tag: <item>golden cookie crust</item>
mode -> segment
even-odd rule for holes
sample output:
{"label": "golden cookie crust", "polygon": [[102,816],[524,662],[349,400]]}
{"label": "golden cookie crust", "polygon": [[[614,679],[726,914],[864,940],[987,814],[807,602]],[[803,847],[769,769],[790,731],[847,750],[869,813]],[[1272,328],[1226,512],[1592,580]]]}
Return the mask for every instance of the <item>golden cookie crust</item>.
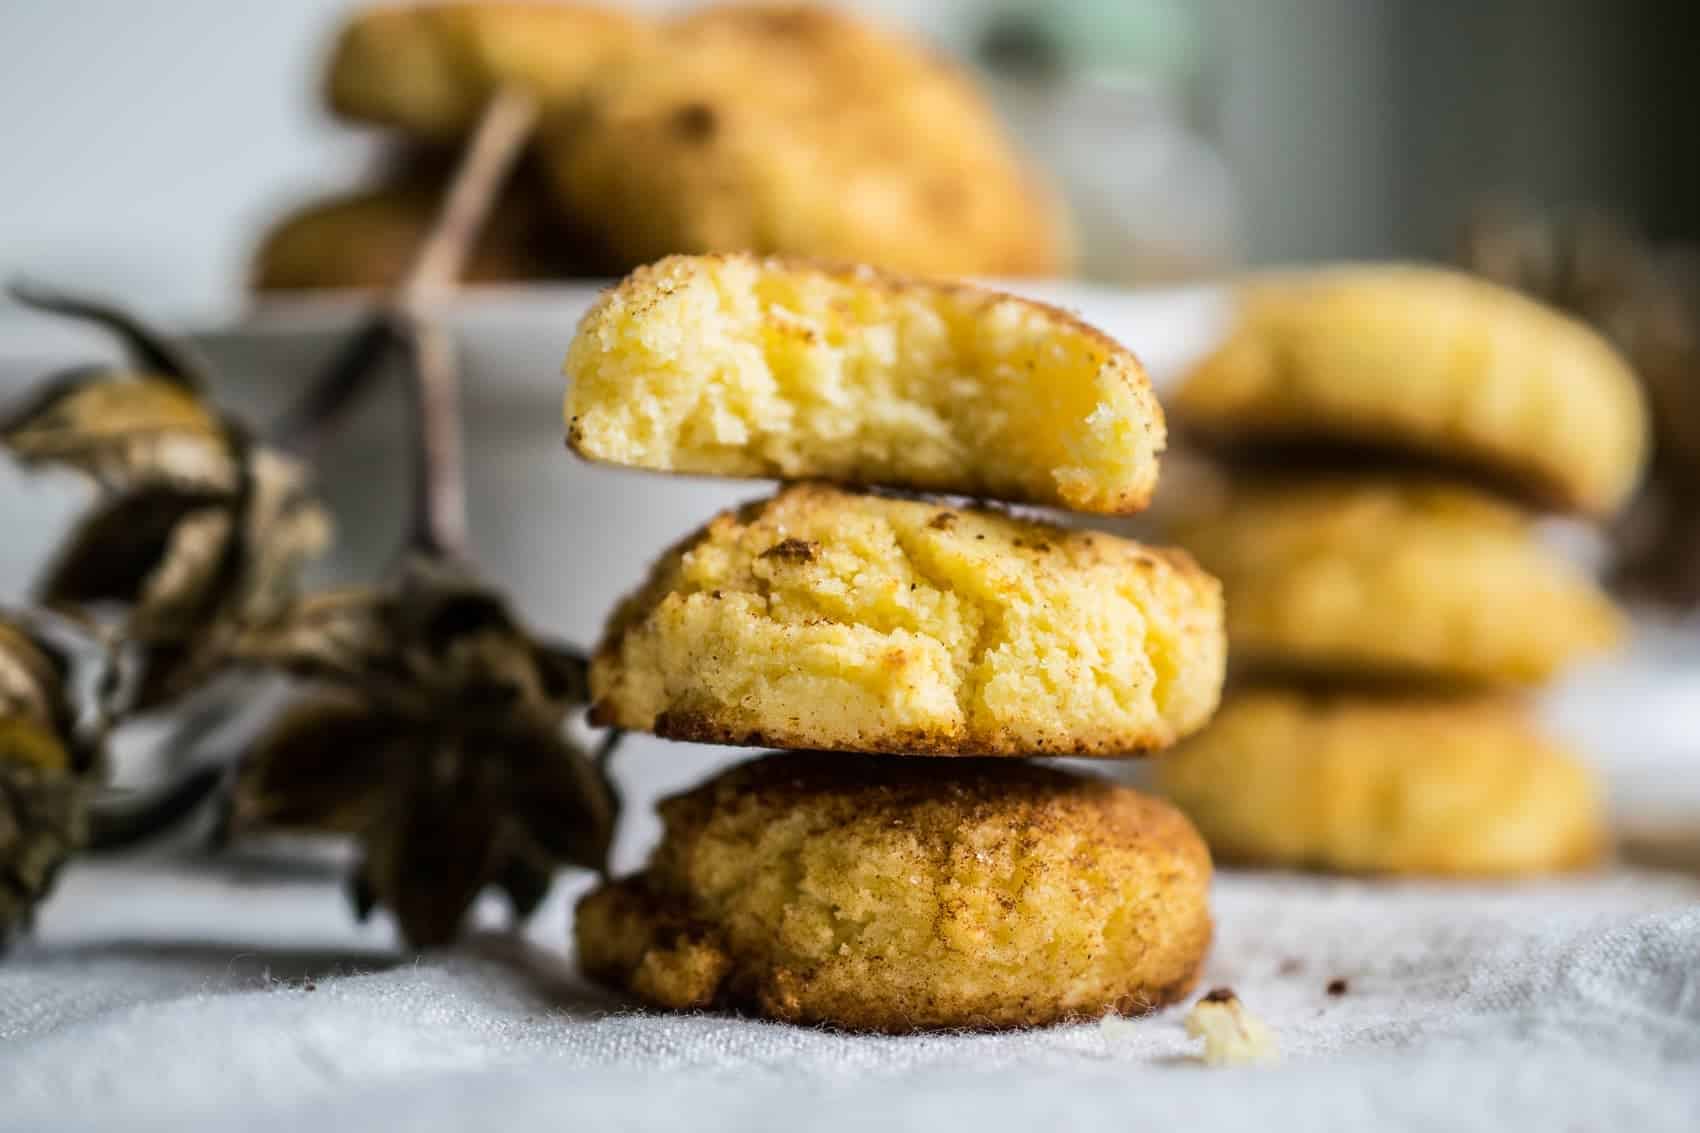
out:
{"label": "golden cookie crust", "polygon": [[574,925],[580,963],[588,975],[660,1007],[683,1010],[731,1006],[783,1021],[883,1032],[1028,1027],[1115,1012],[1137,1014],[1179,1000],[1192,988],[1211,941],[1209,852],[1187,821],[1166,804],[1102,780],[1013,761],[932,761],[781,752],[752,760],[660,805],[666,832],[646,871],[593,891],[579,904]]}
{"label": "golden cookie crust", "polygon": [[569,382],[565,408],[569,445],[586,459],[658,470],[727,476],[825,480],[996,498],[1114,515],[1140,510],[1155,489],[1166,432],[1163,414],[1139,360],[1123,345],[1057,308],[968,285],[919,281],[858,267],[737,254],[669,258],[638,270],[602,296],[581,320],[564,366]]}
{"label": "golden cookie crust", "polygon": [[[403,179],[350,193],[317,199],[281,217],[267,232],[254,256],[250,276],[254,290],[376,289],[392,286],[402,278],[429,230],[441,202],[441,184],[429,179]],[[504,195],[472,250],[462,278],[471,283],[514,281],[559,277],[566,274],[567,256],[560,254],[541,201],[519,188]]]}
{"label": "golden cookie crust", "polygon": [[1205,723],[1215,706],[1226,662],[1219,586],[1184,554],[1154,550],[1114,537],[1023,520],[1002,513],[804,484],[718,517],[662,557],[645,586],[617,608],[591,665],[593,717],[599,723],[702,742],[843,751],[955,755],[1129,755],[1165,747]]}
{"label": "golden cookie crust", "polygon": [[1622,635],[1622,615],[1593,580],[1540,541],[1527,515],[1469,487],[1430,481],[1307,479],[1301,477],[1234,489],[1216,506],[1186,517],[1170,506],[1164,533],[1194,553],[1224,584],[1229,642],[1236,662],[1253,669],[1427,679],[1443,683],[1529,685],[1546,681],[1566,665],[1611,648]]}
{"label": "golden cookie crust", "polygon": [[1598,788],[1584,764],[1540,735],[1526,705],[1504,699],[1299,692],[1265,689],[1230,693],[1213,725],[1157,763],[1157,787],[1196,822],[1219,862],[1356,873],[1452,876],[1516,876],[1579,869],[1598,862],[1607,843]]}
{"label": "golden cookie crust", "polygon": [[1237,325],[1223,346],[1188,375],[1169,405],[1175,421],[1190,434],[1218,444],[1301,442],[1386,448],[1489,472],[1544,504],[1596,515],[1613,513],[1627,498],[1639,480],[1648,449],[1648,415],[1638,380],[1610,345],[1589,327],[1507,289],[1457,273],[1413,266],[1364,266],[1268,277],[1244,288]]}
{"label": "golden cookie crust", "polygon": [[446,142],[472,130],[490,97],[506,82],[533,92],[548,110],[571,102],[583,94],[592,77],[604,67],[638,52],[650,36],[650,23],[614,8],[546,2],[463,2],[395,4],[365,8],[343,26],[335,43],[325,81],[327,102],[336,113],[352,120],[396,128],[420,138]]}
{"label": "golden cookie crust", "polygon": [[670,254],[747,250],[874,263],[895,270],[944,275],[1045,276],[1062,273],[1070,258],[1068,228],[1058,201],[1027,166],[989,105],[962,71],[905,39],[826,6],[737,4],[705,8],[666,24],[648,55],[605,70],[573,114],[560,117],[543,141],[559,197],[572,213],[599,217],[614,248],[633,266]]}

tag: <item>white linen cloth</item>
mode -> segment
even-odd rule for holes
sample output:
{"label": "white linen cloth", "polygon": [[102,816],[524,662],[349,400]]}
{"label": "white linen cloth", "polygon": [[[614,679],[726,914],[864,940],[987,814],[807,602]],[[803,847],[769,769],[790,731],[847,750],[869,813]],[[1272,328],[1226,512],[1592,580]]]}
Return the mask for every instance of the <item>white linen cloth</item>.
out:
{"label": "white linen cloth", "polygon": [[256,877],[252,867],[155,861],[72,869],[34,937],[0,969],[0,1129],[434,1130],[1215,1129],[1700,1129],[1700,882],[1635,871],[1529,885],[1388,884],[1225,873],[1216,884],[1218,939],[1203,986],[1229,984],[1276,1032],[1285,1058],[1275,1067],[1220,1070],[1198,1066],[1178,1008],[1147,1018],[998,1035],[854,1036],[730,1017],[649,1015],[578,980],[565,952],[570,901],[585,884],[564,880],[523,938],[484,933],[452,956],[396,959],[385,925],[354,926],[329,872]]}

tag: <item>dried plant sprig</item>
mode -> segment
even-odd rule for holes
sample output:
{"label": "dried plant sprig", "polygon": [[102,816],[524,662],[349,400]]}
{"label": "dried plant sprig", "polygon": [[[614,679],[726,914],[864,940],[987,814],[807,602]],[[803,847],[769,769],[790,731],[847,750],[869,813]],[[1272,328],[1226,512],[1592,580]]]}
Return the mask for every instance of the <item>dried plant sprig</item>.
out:
{"label": "dried plant sprig", "polygon": [[339,418],[369,385],[385,359],[407,347],[418,323],[429,319],[447,296],[452,294],[491,211],[508,181],[535,129],[538,109],[532,96],[517,88],[505,88],[489,103],[451,179],[442,204],[408,270],[340,348],[320,380],[277,422],[272,435],[291,452],[309,454],[322,438],[326,424]]}
{"label": "dried plant sprig", "polygon": [[309,596],[287,618],[244,637],[235,650],[244,661],[290,672],[319,688],[277,719],[244,759],[227,807],[226,835],[281,828],[349,833],[360,838],[364,857],[350,884],[356,912],[363,917],[380,904],[393,912],[407,941],[415,947],[441,946],[453,940],[478,892],[490,885],[505,891],[516,917],[528,916],[547,892],[556,868],[567,864],[605,870],[619,801],[606,770],[618,736],[611,734],[592,758],[563,733],[567,716],[588,699],[584,657],[526,631],[497,594],[476,580],[466,565],[467,535],[458,369],[454,341],[435,317],[494,198],[531,130],[535,112],[529,97],[509,90],[492,102],[457,173],[437,223],[404,280],[384,303],[376,323],[405,348],[414,414],[415,468],[412,516],[399,567],[388,585]]}
{"label": "dried plant sprig", "polygon": [[458,361],[455,341],[441,326],[427,320],[416,320],[409,326],[408,357],[414,379],[411,385],[417,420],[415,455],[413,520],[406,538],[408,548],[458,559],[466,555],[468,532],[465,492],[464,457],[458,408],[460,398]]}
{"label": "dried plant sprig", "polygon": [[210,382],[210,368],[197,352],[180,342],[159,333],[120,307],[84,296],[64,292],[34,281],[14,281],[7,290],[17,302],[36,310],[92,323],[105,329],[121,343],[133,367],[140,372],[157,375],[192,392],[205,392]]}
{"label": "dried plant sprig", "polygon": [[[414,514],[400,566],[383,586],[301,598],[294,588],[300,564],[324,544],[323,515],[302,491],[298,470],[206,405],[206,365],[109,305],[34,291],[25,297],[46,309],[102,322],[123,339],[139,370],[71,374],[0,428],[0,436],[25,460],[78,467],[103,487],[103,498],[47,574],[43,593],[64,605],[116,604],[126,611],[114,637],[139,655],[133,680],[103,679],[101,701],[130,712],[183,692],[186,682],[157,676],[210,673],[230,664],[285,669],[309,680],[304,698],[267,728],[241,764],[226,802],[226,834],[282,827],[354,833],[365,852],[351,886],[357,912],[390,907],[410,943],[426,947],[451,941],[480,889],[497,886],[522,918],[542,900],[560,864],[605,870],[619,800],[606,771],[619,734],[610,732],[593,757],[568,740],[563,725],[586,700],[585,658],[529,632],[468,570],[458,374],[453,341],[435,318],[492,203],[532,130],[536,112],[529,95],[505,90],[491,103],[412,270],[336,356],[331,367],[272,433],[294,452],[309,453],[392,352],[405,352],[412,381],[417,472]],[[226,775],[220,767],[201,767],[163,789],[93,814],[97,843],[127,845],[185,817]],[[84,807],[74,840],[80,843],[89,821]]]}
{"label": "dried plant sprig", "polygon": [[36,905],[45,897],[61,865],[87,841],[89,802],[103,764],[98,721],[93,731],[83,728],[69,690],[71,669],[68,657],[27,621],[15,615],[0,615],[0,947],[30,923]]}
{"label": "dried plant sprig", "polygon": [[188,491],[227,492],[235,485],[236,465],[223,424],[195,390],[155,374],[102,367],[85,367],[51,377],[0,421],[0,440],[25,467],[60,465],[85,475],[107,493],[120,493],[151,487],[171,487]]}
{"label": "dried plant sprig", "polygon": [[291,617],[246,636],[234,650],[241,659],[308,678],[317,690],[279,718],[259,739],[242,764],[228,808],[231,835],[281,828],[357,834],[365,851],[352,885],[357,912],[388,906],[414,947],[437,947],[453,940],[476,893],[490,884],[505,891],[517,916],[530,914],[560,864],[604,870],[619,802],[600,762],[569,741],[562,730],[568,715],[586,701],[583,656],[541,640],[521,625],[500,597],[443,560],[415,555],[387,587],[337,592],[305,598]]}
{"label": "dried plant sprig", "polygon": [[[170,356],[166,338],[104,304],[55,295],[44,309],[118,327],[120,336],[150,344],[133,352],[177,368],[166,374],[94,368],[53,379],[0,424],[0,442],[26,466],[60,465],[90,477],[99,491],[92,510],[78,523],[37,584],[37,599],[51,607],[117,611],[119,637],[128,652],[130,698],[122,711],[149,711],[192,689],[217,669],[220,649],[236,624],[270,616],[289,602],[302,568],[329,545],[330,520],[308,489],[304,469],[252,440],[244,426],[214,409],[202,396],[207,377],[201,364]],[[41,293],[27,290],[19,296],[33,303]]]}
{"label": "dried plant sprig", "polygon": [[509,86],[499,90],[487,105],[452,178],[439,213],[393,297],[391,304],[408,317],[422,317],[452,292],[464,272],[465,265],[495,203],[508,181],[535,129],[539,111],[534,96],[520,88]]}

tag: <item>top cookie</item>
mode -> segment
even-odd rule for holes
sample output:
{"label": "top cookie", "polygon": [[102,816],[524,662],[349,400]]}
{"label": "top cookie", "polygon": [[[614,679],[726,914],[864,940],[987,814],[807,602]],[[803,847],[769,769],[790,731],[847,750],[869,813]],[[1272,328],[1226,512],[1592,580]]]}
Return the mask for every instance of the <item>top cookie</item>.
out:
{"label": "top cookie", "polygon": [[1178,423],[1205,439],[1234,443],[1316,441],[1392,449],[1486,470],[1553,506],[1599,515],[1615,511],[1635,487],[1646,455],[1648,426],[1642,393],[1634,374],[1603,338],[1584,325],[1504,288],[1455,273],[1415,267],[1352,267],[1262,280],[1246,288],[1237,327],[1226,343],[1186,378],[1171,405]]}
{"label": "top cookie", "polygon": [[732,255],[671,258],[639,270],[604,295],[584,317],[568,352],[566,413],[571,447],[587,459],[651,469],[728,476],[820,479],[994,498],[1108,514],[1137,511],[1152,495],[1166,434],[1163,415],[1137,357],[1113,340],[1056,308],[969,286],[919,282],[869,270]]}
{"label": "top cookie", "polygon": [[651,55],[631,58],[603,74],[574,112],[553,122],[542,147],[560,198],[569,213],[595,218],[611,249],[633,266],[669,254],[738,251],[825,257],[926,274],[1056,275],[1067,267],[1071,240],[1060,204],[1030,171],[994,112],[962,71],[905,38],[824,6],[741,4],[709,7],[663,25]]}
{"label": "top cookie", "polygon": [[614,9],[540,2],[486,3],[461,2],[374,7],[358,13],[342,30],[334,47],[325,86],[331,109],[348,118],[393,127],[426,139],[451,140],[472,130],[491,95],[509,82],[533,92],[548,109],[580,97],[591,75],[609,63],[635,53],[651,34],[648,23]]}

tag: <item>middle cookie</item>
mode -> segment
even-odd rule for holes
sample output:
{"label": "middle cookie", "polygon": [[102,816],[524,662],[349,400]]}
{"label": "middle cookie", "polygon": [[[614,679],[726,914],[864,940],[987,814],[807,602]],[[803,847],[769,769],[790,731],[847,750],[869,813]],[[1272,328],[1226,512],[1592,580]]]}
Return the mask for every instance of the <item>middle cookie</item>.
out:
{"label": "middle cookie", "polygon": [[1206,723],[1218,701],[1226,654],[1221,587],[1182,552],[1160,551],[1100,533],[1070,530],[989,511],[804,484],[718,517],[663,556],[645,586],[617,608],[591,666],[594,721],[682,740],[828,750],[956,755],[1126,755],[1165,747]]}

